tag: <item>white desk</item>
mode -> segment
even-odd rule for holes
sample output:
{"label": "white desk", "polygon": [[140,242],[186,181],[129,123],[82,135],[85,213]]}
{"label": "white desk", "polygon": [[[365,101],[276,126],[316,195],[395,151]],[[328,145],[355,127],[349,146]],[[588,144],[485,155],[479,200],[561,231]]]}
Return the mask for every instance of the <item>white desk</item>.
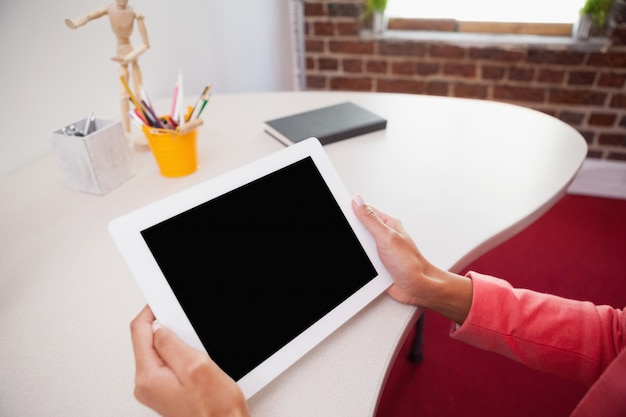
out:
{"label": "white desk", "polygon": [[[442,267],[456,269],[525,227],[560,197],[585,157],[587,147],[581,136],[569,126],[543,114],[515,106],[487,102],[412,95],[310,92],[214,95],[204,114],[199,143],[200,170],[191,176],[175,179],[161,178],[149,151],[134,151],[136,173],[133,178],[103,197],[67,190],[52,154],[0,182],[0,416],[148,416],[154,414],[133,399],[134,364],[128,324],[145,302],[105,228],[110,219],[283,147],[263,131],[264,120],[350,99],[389,119],[387,130],[328,145],[326,149],[352,194],[360,191],[368,201],[401,217],[426,257]],[[407,329],[417,315],[412,307],[399,305],[384,294],[249,401],[254,416],[372,416],[386,372]]]}

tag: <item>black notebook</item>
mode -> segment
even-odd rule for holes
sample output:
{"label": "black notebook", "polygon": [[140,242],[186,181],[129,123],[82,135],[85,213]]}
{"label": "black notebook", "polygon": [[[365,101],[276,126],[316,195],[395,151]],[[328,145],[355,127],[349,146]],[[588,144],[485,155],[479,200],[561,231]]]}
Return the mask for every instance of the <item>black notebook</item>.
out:
{"label": "black notebook", "polygon": [[311,137],[316,137],[323,145],[386,128],[387,120],[372,112],[351,102],[342,103],[266,121],[266,132],[284,144],[290,145]]}

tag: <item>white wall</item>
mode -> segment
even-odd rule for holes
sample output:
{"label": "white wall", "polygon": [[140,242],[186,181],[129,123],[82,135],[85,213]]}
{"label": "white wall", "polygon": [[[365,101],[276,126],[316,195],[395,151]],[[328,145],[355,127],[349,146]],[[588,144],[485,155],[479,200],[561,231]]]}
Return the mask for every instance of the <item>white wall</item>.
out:
{"label": "white wall", "polygon": [[[0,134],[0,179],[50,152],[48,133],[87,116],[92,110],[98,118],[119,119],[119,65],[109,59],[114,55],[116,40],[106,16],[72,31],[63,23],[66,17],[74,18],[115,1],[81,0],[44,1],[40,0],[0,1],[0,114],[2,118]],[[288,0],[241,0],[229,1],[207,0],[130,0],[129,5],[144,15],[151,47],[139,60],[143,74],[143,85],[153,99],[171,97],[179,68],[183,71],[185,92],[196,96],[210,80],[213,93],[251,92],[295,89],[290,23],[289,18],[290,9]],[[139,34],[136,28],[131,40],[135,44],[139,43]]]}

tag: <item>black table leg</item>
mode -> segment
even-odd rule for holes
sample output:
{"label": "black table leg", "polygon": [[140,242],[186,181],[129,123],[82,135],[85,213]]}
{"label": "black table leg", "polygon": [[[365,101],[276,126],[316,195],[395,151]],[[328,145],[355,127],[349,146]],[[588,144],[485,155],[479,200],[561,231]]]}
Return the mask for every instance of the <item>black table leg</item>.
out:
{"label": "black table leg", "polygon": [[415,331],[411,346],[409,351],[407,357],[410,362],[416,363],[420,363],[423,359],[423,330],[425,315],[424,311],[417,321],[415,325]]}

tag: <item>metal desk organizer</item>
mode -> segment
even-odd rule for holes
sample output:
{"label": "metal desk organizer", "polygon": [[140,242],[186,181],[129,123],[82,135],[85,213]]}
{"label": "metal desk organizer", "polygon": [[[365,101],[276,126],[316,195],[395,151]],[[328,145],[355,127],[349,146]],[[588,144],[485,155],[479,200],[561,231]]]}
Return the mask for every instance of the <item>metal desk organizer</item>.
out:
{"label": "metal desk organizer", "polygon": [[132,156],[120,121],[97,119],[93,115],[69,125],[50,134],[50,142],[66,184],[71,190],[100,195],[106,194],[131,177],[134,171]]}

